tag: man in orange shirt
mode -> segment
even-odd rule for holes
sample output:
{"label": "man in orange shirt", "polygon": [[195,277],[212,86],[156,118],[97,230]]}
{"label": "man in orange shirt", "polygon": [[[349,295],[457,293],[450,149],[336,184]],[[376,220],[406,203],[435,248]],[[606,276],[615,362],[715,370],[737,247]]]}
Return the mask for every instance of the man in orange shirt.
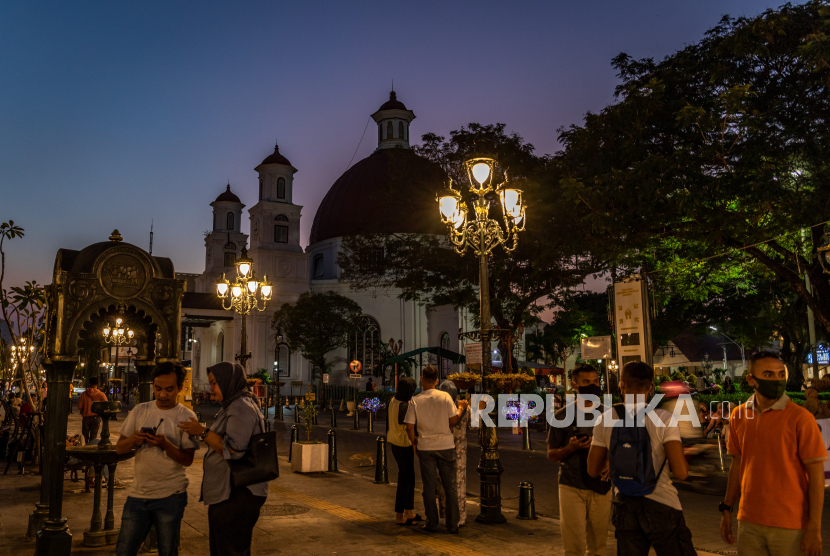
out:
{"label": "man in orange shirt", "polygon": [[787,368],[777,355],[761,351],[750,358],[747,380],[756,392],[746,403],[732,411],[727,449],[732,458],[725,501],[718,508],[722,512],[721,534],[725,542],[733,545],[732,518],[733,505],[740,499],[737,542],[739,556],[790,556],[795,555],[822,556],[821,519],[824,496],[824,463],[828,456],[819,428],[809,412],[791,401],[786,395]]}
{"label": "man in orange shirt", "polygon": [[79,398],[78,405],[79,411],[82,416],[82,434],[86,444],[95,439],[101,424],[101,418],[91,411],[91,404],[96,401],[107,401],[106,395],[97,388],[98,384],[98,377],[93,377],[88,380],[87,389],[83,392]]}

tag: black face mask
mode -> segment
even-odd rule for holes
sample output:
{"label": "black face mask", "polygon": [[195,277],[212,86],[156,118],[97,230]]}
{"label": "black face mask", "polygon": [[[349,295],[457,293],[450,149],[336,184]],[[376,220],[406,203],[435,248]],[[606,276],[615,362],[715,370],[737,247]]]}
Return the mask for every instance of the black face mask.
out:
{"label": "black face mask", "polygon": [[591,384],[584,386],[578,386],[578,393],[584,395],[593,395],[598,397],[602,395],[602,390],[600,386],[595,384]]}

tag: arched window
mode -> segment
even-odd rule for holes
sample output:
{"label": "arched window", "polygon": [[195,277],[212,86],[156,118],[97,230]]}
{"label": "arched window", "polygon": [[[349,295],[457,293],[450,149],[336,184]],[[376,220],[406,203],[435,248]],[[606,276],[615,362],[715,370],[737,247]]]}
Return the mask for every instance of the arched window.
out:
{"label": "arched window", "polygon": [[398,133],[399,139],[403,140],[404,138],[404,123],[401,121],[398,126]]}
{"label": "arched window", "polygon": [[[443,357],[440,357],[440,372],[442,378],[446,378],[451,372],[451,368],[452,364],[451,360]],[[440,347],[445,350],[449,350],[450,346],[450,338],[449,333],[445,332],[440,335]]]}
{"label": "arched window", "polygon": [[263,181],[261,177],[259,180],[259,200],[262,200],[263,196]]}
{"label": "arched window", "polygon": [[277,180],[277,198],[280,199],[285,199],[285,179],[281,177]]}
{"label": "arched window", "polygon": [[378,126],[378,140],[380,143],[383,139],[383,128],[382,123],[379,123]]}
{"label": "arched window", "polygon": [[227,215],[227,225],[226,229],[229,230],[234,230],[234,214],[230,211]]}
{"label": "arched window", "polygon": [[274,242],[279,243],[288,243],[288,225],[289,219],[284,215],[279,215],[275,218],[274,237]]}
{"label": "arched window", "polygon": [[216,358],[217,356],[216,363],[224,361],[224,333],[220,332],[217,338],[216,343]]}
{"label": "arched window", "polygon": [[318,279],[323,278],[324,274],[324,254],[315,254],[313,261],[313,278]]}
{"label": "arched window", "polygon": [[235,265],[236,246],[232,241],[224,245],[225,252],[224,255],[224,267],[234,267]]}
{"label": "arched window", "polygon": [[393,125],[391,121],[387,123],[387,135],[386,139],[389,140],[393,139]]}
{"label": "arched window", "polygon": [[380,328],[378,323],[373,317],[367,316],[362,316],[359,322],[359,329],[352,336],[349,343],[349,361],[357,360],[361,362],[364,374],[373,374],[382,371],[380,363],[382,355],[380,336]]}

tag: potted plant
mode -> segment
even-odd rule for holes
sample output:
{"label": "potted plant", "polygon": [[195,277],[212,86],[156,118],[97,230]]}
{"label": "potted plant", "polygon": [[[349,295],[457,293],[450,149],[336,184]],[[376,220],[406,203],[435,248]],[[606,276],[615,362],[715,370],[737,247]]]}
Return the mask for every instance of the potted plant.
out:
{"label": "potted plant", "polygon": [[311,440],[311,434],[312,428],[317,412],[316,404],[312,402],[307,402],[302,408],[305,423],[307,438],[305,441],[300,441],[293,444],[291,465],[292,471],[303,473],[323,472],[327,471],[328,461],[328,445],[315,440]]}
{"label": "potted plant", "polygon": [[468,390],[481,382],[481,378],[480,374],[468,372],[461,373],[450,374],[447,378],[453,382],[459,390]]}

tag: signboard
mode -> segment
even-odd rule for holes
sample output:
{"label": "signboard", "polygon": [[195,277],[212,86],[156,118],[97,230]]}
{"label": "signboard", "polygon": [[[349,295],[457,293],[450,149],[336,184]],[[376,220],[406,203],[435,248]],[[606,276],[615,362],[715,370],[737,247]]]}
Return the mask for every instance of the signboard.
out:
{"label": "signboard", "polygon": [[118,351],[119,364],[121,361],[119,360],[125,360],[129,357],[133,361],[137,354],[137,350],[135,347],[129,348],[131,347],[110,347],[110,354],[113,359],[113,363],[116,356],[116,348]]}
{"label": "signboard", "polygon": [[358,373],[353,373],[348,376],[352,379],[360,379],[364,376],[362,374]]}
{"label": "signboard", "polygon": [[581,358],[585,360],[602,359],[610,359],[612,356],[612,350],[611,346],[612,336],[598,336],[596,337],[585,337],[581,338]]}
{"label": "signboard", "polygon": [[291,381],[291,386],[292,388],[297,387],[302,387],[303,385],[303,381],[301,380],[297,381]]}
{"label": "signboard", "polygon": [[620,370],[628,362],[641,361],[651,365],[652,356],[647,305],[648,300],[646,282],[636,276],[614,284],[615,327],[617,338],[617,350]]}
{"label": "signboard", "polygon": [[312,392],[309,392],[305,394],[305,397],[306,401],[312,401],[310,402],[316,401],[316,393]]}
{"label": "signboard", "polygon": [[350,363],[350,368],[353,374],[354,373],[358,373],[362,370],[362,365],[360,361],[356,360],[355,360]]}
{"label": "signboard", "polygon": [[482,359],[481,342],[477,343],[469,343],[465,344],[465,360],[466,364],[482,364]]}
{"label": "signboard", "polygon": [[322,376],[323,383],[325,384],[329,383],[329,373],[324,373]]}

